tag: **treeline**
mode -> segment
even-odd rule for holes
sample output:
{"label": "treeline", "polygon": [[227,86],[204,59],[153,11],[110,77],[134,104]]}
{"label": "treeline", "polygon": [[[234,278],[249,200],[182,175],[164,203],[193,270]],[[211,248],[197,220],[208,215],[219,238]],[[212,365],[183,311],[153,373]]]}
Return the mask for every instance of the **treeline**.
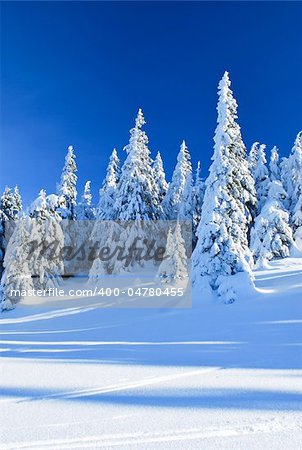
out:
{"label": "treeline", "polygon": [[[22,267],[22,255],[14,254],[18,242],[22,242],[26,233],[30,235],[30,220],[35,219],[41,222],[41,237],[45,234],[45,224],[50,221],[59,223],[61,219],[80,220],[95,220],[94,235],[98,233],[97,223],[101,221],[139,221],[162,220],[191,221],[193,233],[193,281],[196,287],[207,284],[231,302],[236,296],[235,274],[243,274],[251,281],[253,266],[265,266],[271,259],[288,257],[292,251],[297,253],[302,250],[302,132],[298,133],[289,156],[281,159],[277,147],[272,148],[267,158],[264,144],[254,143],[248,155],[237,120],[237,104],[230,86],[229,76],[226,71],[219,84],[217,112],[218,116],[214,140],[214,152],[208,178],[204,181],[200,176],[200,162],[193,173],[190,154],[185,142],[181,144],[171,182],[167,182],[162,159],[159,152],[153,161],[150,155],[147,134],[142,130],[145,123],[143,112],[139,109],[134,126],[130,131],[129,144],[125,147],[126,157],[122,166],[115,148],[110,157],[105,178],[100,190],[98,205],[93,205],[89,181],[87,181],[81,199],[77,202],[77,172],[76,159],[73,147],[69,147],[56,194],[46,195],[45,190],[41,190],[37,198],[24,212],[18,187],[13,190],[7,187],[1,198],[0,207],[1,226],[0,231],[0,268],[2,275],[2,301],[5,302],[5,288],[9,277],[13,278]],[[5,257],[5,223],[10,220],[19,222],[14,238],[7,248],[9,255]],[[45,272],[55,275],[56,267],[49,268],[45,260]],[[60,233],[54,224],[51,233]],[[27,268],[28,279],[33,268]]]}

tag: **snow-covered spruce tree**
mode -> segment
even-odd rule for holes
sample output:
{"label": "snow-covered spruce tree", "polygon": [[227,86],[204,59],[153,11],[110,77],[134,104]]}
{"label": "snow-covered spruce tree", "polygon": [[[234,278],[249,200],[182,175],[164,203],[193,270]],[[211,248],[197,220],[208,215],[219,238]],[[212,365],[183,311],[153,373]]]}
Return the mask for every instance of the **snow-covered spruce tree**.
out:
{"label": "snow-covered spruce tree", "polygon": [[169,185],[167,192],[162,204],[165,220],[174,220],[178,217],[179,209],[183,199],[183,195],[188,174],[192,173],[191,158],[187,146],[184,140],[181,145],[180,150],[177,157],[177,163],[173,173],[172,180]]}
{"label": "snow-covered spruce tree", "polygon": [[22,203],[20,194],[18,189],[17,186],[16,186],[13,192],[10,187],[6,187],[0,201],[0,208],[7,220],[15,220],[18,216],[22,209]]}
{"label": "snow-covered spruce tree", "polygon": [[89,268],[88,260],[85,256],[89,253],[89,241],[95,222],[95,209],[92,204],[92,195],[90,189],[91,182],[87,181],[85,184],[83,193],[81,197],[81,201],[76,205],[75,212],[76,220],[66,221],[62,221],[62,227],[64,231],[65,240],[65,244],[72,247],[77,256],[68,261],[65,262],[65,273],[76,275],[86,275]]}
{"label": "snow-covered spruce tree", "polygon": [[291,220],[292,226],[293,227],[294,239],[296,245],[299,250],[302,251],[302,189],[300,184],[300,192],[298,198],[298,200],[294,208]]}
{"label": "snow-covered spruce tree", "polygon": [[[27,290],[35,288],[38,289],[46,289],[57,286],[64,268],[61,254],[64,243],[63,233],[59,221],[60,219],[57,213],[49,212],[47,199],[45,191],[41,190],[38,197],[30,206],[27,211],[28,215],[24,215],[17,221],[11,238],[8,243],[4,261],[4,266],[5,270],[1,280],[1,309],[11,309],[17,301],[23,298]],[[12,290],[21,290],[20,294],[12,294]]]}
{"label": "snow-covered spruce tree", "polygon": [[[148,225],[152,224],[149,220],[144,222],[139,221],[117,222],[119,221],[100,221],[98,229],[102,231],[98,240],[97,237],[93,243],[98,245],[102,250],[107,247],[111,256],[109,259],[106,255],[102,258],[98,257],[94,259],[92,266],[89,273],[89,279],[96,280],[108,274],[113,275],[131,271],[132,267],[138,265],[143,266],[143,261],[138,259],[135,248],[136,245],[141,246],[144,238],[148,235]],[[155,231],[155,225],[151,226],[151,231]],[[121,253],[119,249],[123,252]]]}
{"label": "snow-covered spruce tree", "polygon": [[0,208],[0,280],[3,270],[3,263],[5,251],[5,216],[2,210]]}
{"label": "snow-covered spruce tree", "polygon": [[182,195],[181,201],[179,206],[178,215],[177,217],[179,221],[187,221],[192,222],[193,216],[193,187],[192,172],[188,171],[186,178]]}
{"label": "snow-covered spruce tree", "polygon": [[34,288],[33,280],[28,257],[29,253],[29,248],[31,224],[31,219],[25,216],[21,217],[16,226],[13,234],[8,244],[4,260],[5,270],[1,278],[0,293],[1,310],[10,310],[15,307],[15,303],[19,301],[24,294],[16,292],[13,290],[27,291]]}
{"label": "snow-covered spruce tree", "polygon": [[280,160],[278,147],[274,146],[271,151],[269,167],[270,180],[273,181],[281,181],[281,175]]}
{"label": "snow-covered spruce tree", "polygon": [[287,170],[287,191],[291,201],[290,206],[290,211],[292,215],[299,199],[301,189],[302,177],[301,175],[302,171],[302,131],[300,131],[297,136],[293,147],[290,155],[288,159]]}
{"label": "snow-covered spruce tree", "polygon": [[167,192],[168,186],[165,175],[162,158],[161,157],[160,152],[158,152],[154,161],[153,167],[154,177],[155,186],[157,187],[158,193],[158,200],[160,204],[163,200]]}
{"label": "snow-covered spruce tree", "polygon": [[290,210],[291,214],[291,224],[293,229],[295,242],[300,251],[302,250],[302,131],[297,136],[289,160],[289,164],[290,174],[289,178],[290,182],[289,183],[291,191],[291,206]]}
{"label": "snow-covered spruce tree", "polygon": [[84,187],[84,191],[81,197],[81,202],[77,205],[76,210],[76,214],[77,220],[93,220],[95,217],[95,210],[92,204],[92,196],[90,188],[91,184],[91,181],[87,181]]}
{"label": "snow-covered spruce tree", "polygon": [[127,153],[127,157],[122,167],[120,179],[117,188],[117,194],[115,206],[116,212],[116,218],[121,221],[129,221],[123,224],[125,230],[120,234],[119,243],[128,252],[133,253],[133,257],[130,264],[126,265],[117,260],[112,271],[114,273],[118,273],[124,270],[130,271],[134,265],[143,265],[143,260],[138,261],[132,251],[135,239],[139,238],[141,242],[150,237],[150,233],[154,232],[155,225],[153,221],[163,217],[162,208],[159,201],[158,191],[155,181],[154,173],[152,165],[153,161],[150,157],[150,151],[148,147],[148,137],[142,128],[145,123],[144,117],[141,109],[139,109],[134,128],[130,132],[130,137],[129,144],[124,148]]}
{"label": "snow-covered spruce tree", "polygon": [[18,217],[21,212],[22,208],[22,202],[20,194],[17,185],[13,191],[7,186],[0,200],[0,278],[3,271],[3,263],[5,251],[5,248],[7,244],[5,236],[5,223],[8,221],[15,221]]}
{"label": "snow-covered spruce tree", "polygon": [[71,219],[71,220],[75,218],[75,212],[77,193],[76,187],[77,179],[77,168],[75,160],[76,157],[74,153],[73,146],[69,146],[68,149],[61,177],[61,181],[58,188],[58,192],[60,199],[60,211],[62,218]]}
{"label": "snow-covered spruce tree", "polygon": [[[106,246],[113,242],[116,237],[112,232],[114,225],[111,221],[116,217],[115,211],[116,191],[120,175],[120,162],[115,148],[113,149],[107,168],[106,176],[103,182],[102,188],[99,190],[100,198],[96,214],[96,220],[94,224],[90,238],[92,248],[97,242],[100,247]],[[108,272],[110,272],[109,266],[109,262],[106,264],[98,258],[95,258],[89,272],[89,278],[96,279]]]}
{"label": "snow-covered spruce tree", "polygon": [[171,228],[169,228],[167,239],[165,255],[168,257],[162,261],[159,267],[156,277],[165,283],[174,282],[178,280],[184,279],[188,277],[187,263],[187,259],[184,240],[182,236],[181,227],[178,221],[175,226],[175,230],[172,234]]}
{"label": "snow-covered spruce tree", "polygon": [[251,173],[253,174],[257,164],[258,152],[259,142],[254,142],[252,145],[252,146],[248,155],[248,161]]}
{"label": "snow-covered spruce tree", "polygon": [[193,204],[192,208],[193,214],[193,223],[192,227],[193,243],[193,248],[195,248],[197,241],[197,229],[200,221],[205,189],[205,184],[200,174],[200,161],[198,161],[196,172],[195,181],[193,191]]}
{"label": "snow-covered spruce tree", "polygon": [[258,144],[255,148],[255,157],[256,159],[254,163],[254,168],[252,172],[254,179],[255,183],[255,187],[257,194],[258,205],[257,212],[259,213],[262,207],[266,200],[268,191],[269,181],[269,173],[268,169],[266,165],[266,157],[265,150],[266,146],[263,144]]}
{"label": "snow-covered spruce tree", "polygon": [[192,237],[193,215],[193,186],[192,173],[188,171],[182,195],[182,198],[179,207],[177,219],[182,225],[183,227],[182,233],[183,231],[183,237],[187,245],[189,245],[187,248],[188,252],[191,253],[193,241]]}
{"label": "snow-covered spruce tree", "polygon": [[89,206],[93,205],[92,204],[91,184],[91,181],[87,181],[85,184],[84,189],[83,196],[82,194],[81,200],[82,204]]}
{"label": "snow-covered spruce tree", "polygon": [[196,247],[193,253],[193,282],[196,288],[203,283],[207,283],[229,302],[233,301],[237,298],[236,285],[240,273],[240,279],[244,278],[247,287],[251,285],[252,276],[251,267],[253,263],[251,253],[249,249],[247,235],[249,223],[252,219],[251,210],[256,205],[254,182],[250,172],[246,156],[246,150],[242,140],[240,128],[236,121],[237,117],[237,103],[230,88],[230,80],[226,71],[218,87],[219,99],[217,109],[218,113],[217,126],[214,139],[215,144],[209,176],[206,181],[206,187],[200,223],[197,230],[198,240]]}
{"label": "snow-covered spruce tree", "polygon": [[[121,230],[119,226],[112,221],[116,218],[115,206],[117,187],[120,176],[120,162],[116,150],[114,148],[110,157],[105,178],[102,187],[99,192],[100,198],[97,210],[96,220],[91,235],[90,240],[92,248],[97,242],[100,248],[109,246],[117,240]],[[94,280],[108,273],[112,273],[114,265],[111,261],[102,261],[98,258],[95,258],[89,272],[89,278]],[[118,228],[118,233],[114,232]]]}
{"label": "snow-covered spruce tree", "polygon": [[[111,246],[115,244],[124,247],[126,251],[133,246],[133,239],[138,237],[142,240],[148,237],[148,221],[156,220],[162,216],[162,211],[161,206],[158,201],[157,189],[154,178],[147,135],[142,129],[145,122],[143,114],[140,108],[135,121],[135,126],[130,131],[130,138],[129,143],[124,149],[128,155],[122,167],[116,190],[114,208],[115,214],[114,219],[123,222],[124,229],[119,229],[119,235],[114,234]],[[121,266],[122,262],[111,260],[111,265],[110,269],[111,273],[118,273],[124,269]],[[132,266],[136,263],[134,257],[131,263],[125,270],[130,270]],[[91,273],[95,275],[95,271],[93,266]],[[93,236],[97,237],[97,233],[93,232]]]}
{"label": "snow-covered spruce tree", "polygon": [[269,185],[269,190],[267,199],[260,213],[256,218],[254,226],[251,231],[251,249],[257,267],[265,267],[269,261],[275,258],[283,258],[289,256],[289,251],[293,241],[292,231],[289,225],[289,214],[284,208],[284,201],[287,195],[280,181],[273,180]]}
{"label": "snow-covered spruce tree", "polygon": [[155,220],[159,218],[161,214],[161,208],[154,194],[156,190],[152,167],[151,168],[152,161],[150,157],[150,151],[148,147],[148,138],[146,134],[142,129],[145,122],[142,110],[139,109],[134,128],[130,130],[130,139],[129,143],[124,149],[127,153],[127,157],[122,167],[120,178],[117,188],[117,192],[115,204],[116,219],[125,221],[134,220]]}
{"label": "snow-covered spruce tree", "polygon": [[59,202],[60,200],[58,195],[54,194],[50,194],[46,196],[47,209],[50,215],[57,219],[59,222],[61,219],[59,212],[60,203]]}
{"label": "snow-covered spruce tree", "polygon": [[34,279],[34,286],[40,289],[46,289],[55,286],[60,280],[61,276],[64,272],[62,256],[62,249],[64,245],[64,235],[57,215],[53,215],[49,210],[45,190],[41,190],[36,200],[32,203],[28,209],[28,214],[31,219],[31,227],[29,235],[30,242],[35,242],[35,247],[44,250],[42,251],[36,250],[32,252],[29,262],[30,271]]}
{"label": "snow-covered spruce tree", "polygon": [[23,207],[21,195],[19,190],[18,186],[15,186],[14,191],[14,195],[15,199],[16,209],[19,211],[17,212],[21,212]]}
{"label": "snow-covered spruce tree", "polygon": [[97,220],[113,220],[116,216],[115,209],[114,209],[116,197],[116,191],[120,175],[120,163],[117,152],[114,148],[110,157],[105,179],[99,193],[100,197],[98,206],[97,211]]}

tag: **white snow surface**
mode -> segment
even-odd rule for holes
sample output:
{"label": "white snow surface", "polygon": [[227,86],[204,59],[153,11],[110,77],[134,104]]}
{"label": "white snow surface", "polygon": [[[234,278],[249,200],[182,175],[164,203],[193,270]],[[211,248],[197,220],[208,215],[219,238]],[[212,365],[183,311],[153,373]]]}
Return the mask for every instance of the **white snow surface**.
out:
{"label": "white snow surface", "polygon": [[300,449],[302,438],[301,402],[302,396],[302,258],[289,258],[281,261],[270,262],[269,267],[255,272],[257,290],[253,298],[240,298],[231,305],[224,305],[208,292],[194,292],[192,309],[101,309],[94,305],[72,306],[57,310],[50,305],[34,307],[20,303],[14,311],[2,313],[0,333],[2,357],[0,380],[1,384],[0,446],[2,450],[31,449],[96,449],[100,448],[141,449],[275,449]]}

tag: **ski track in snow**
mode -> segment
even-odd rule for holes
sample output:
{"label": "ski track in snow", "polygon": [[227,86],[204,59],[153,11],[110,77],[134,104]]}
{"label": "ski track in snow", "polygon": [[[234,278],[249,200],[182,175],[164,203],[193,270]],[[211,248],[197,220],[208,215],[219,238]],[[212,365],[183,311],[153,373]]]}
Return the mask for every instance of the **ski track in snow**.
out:
{"label": "ski track in snow", "polygon": [[280,424],[272,425],[268,420],[267,423],[259,423],[255,426],[250,426],[230,428],[216,429],[193,428],[167,431],[162,433],[130,433],[124,434],[95,436],[81,439],[70,439],[56,440],[45,442],[16,443],[14,447],[9,445],[2,447],[2,450],[15,450],[16,448],[25,450],[34,449],[50,449],[54,450],[73,449],[83,449],[117,447],[129,447],[146,444],[154,444],[158,443],[162,444],[185,441],[198,440],[199,442],[204,440],[219,437],[240,437],[244,435],[248,435],[277,432],[290,431],[291,429]]}

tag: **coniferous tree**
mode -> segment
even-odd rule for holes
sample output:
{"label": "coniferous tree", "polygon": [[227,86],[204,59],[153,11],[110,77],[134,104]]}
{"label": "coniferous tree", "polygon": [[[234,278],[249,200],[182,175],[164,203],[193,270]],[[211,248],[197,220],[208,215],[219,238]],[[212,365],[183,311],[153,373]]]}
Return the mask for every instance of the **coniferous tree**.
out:
{"label": "coniferous tree", "polygon": [[0,280],[3,270],[3,262],[5,251],[5,218],[4,214],[0,208]]}
{"label": "coniferous tree", "polygon": [[77,220],[93,220],[95,217],[95,211],[92,204],[92,196],[90,188],[91,184],[91,181],[87,181],[84,187],[84,191],[81,197],[81,201],[77,206],[76,210],[76,214]]}
{"label": "coniferous tree", "polygon": [[58,195],[54,194],[50,194],[46,196],[46,198],[47,208],[51,216],[52,216],[58,220],[60,221],[61,218],[59,212],[60,204],[60,200]]}
{"label": "coniferous tree", "polygon": [[0,208],[7,220],[15,220],[22,209],[22,204],[21,197],[20,195],[17,187],[16,186],[13,192],[10,187],[6,187],[0,201]]}
{"label": "coniferous tree", "polygon": [[187,174],[186,180],[185,182],[181,200],[179,207],[178,214],[178,220],[181,221],[188,221],[192,222],[193,216],[193,187],[192,172],[189,171]]}
{"label": "coniferous tree", "polygon": [[18,213],[22,211],[23,206],[22,203],[22,199],[19,190],[18,186],[15,186],[14,191],[15,202],[16,208],[18,212]]}
{"label": "coniferous tree", "polygon": [[14,230],[14,232],[8,244],[4,260],[5,269],[1,279],[0,292],[0,304],[1,310],[10,310],[15,307],[15,303],[22,298],[22,292],[18,293],[14,293],[14,290],[27,291],[34,288],[32,274],[30,270],[30,264],[28,258],[28,254],[29,248],[31,223],[29,217],[22,217],[18,222]]}
{"label": "coniferous tree", "polygon": [[116,219],[125,221],[134,220],[155,220],[159,218],[161,214],[161,208],[156,197],[154,199],[154,192],[156,192],[156,188],[151,164],[150,151],[148,147],[148,138],[142,127],[146,123],[141,109],[139,109],[134,128],[131,129],[129,143],[125,148],[127,156],[122,168],[119,182],[117,188],[117,193],[115,205]]}
{"label": "coniferous tree", "polygon": [[252,171],[255,183],[255,187],[257,195],[258,206],[257,210],[258,214],[266,200],[268,191],[269,181],[269,174],[268,169],[266,165],[266,157],[265,150],[266,146],[264,144],[256,145],[254,150],[255,152],[255,158],[253,171]]}
{"label": "coniferous tree", "polygon": [[32,258],[30,258],[30,269],[34,279],[34,284],[36,288],[45,289],[54,286],[59,282],[64,271],[62,256],[61,251],[64,244],[64,236],[60,223],[61,219],[57,213],[53,214],[49,209],[45,190],[42,189],[39,194],[36,200],[32,203],[28,209],[28,214],[31,219],[31,227],[29,239],[36,242],[36,246],[46,248],[50,245],[49,251],[42,252],[33,252]]}
{"label": "coniferous tree", "polygon": [[180,150],[177,157],[177,163],[175,169],[173,173],[172,180],[169,185],[167,192],[162,204],[164,215],[167,220],[175,220],[178,216],[180,206],[183,200],[183,195],[185,187],[186,182],[188,175],[192,173],[191,158],[187,146],[184,140],[181,145]]}
{"label": "coniferous tree", "polygon": [[170,227],[167,236],[166,250],[165,255],[166,253],[168,257],[162,261],[159,267],[157,274],[157,278],[166,283],[173,282],[183,279],[188,277],[187,260],[184,240],[182,236],[181,227],[177,221],[173,234]]}
{"label": "coniferous tree", "polygon": [[63,262],[61,253],[64,243],[64,236],[58,220],[58,216],[54,216],[48,209],[47,199],[45,190],[41,190],[38,196],[28,209],[28,216],[23,216],[17,222],[11,238],[8,243],[4,261],[4,266],[5,270],[1,281],[2,303],[2,309],[11,309],[16,301],[21,300],[24,294],[11,298],[10,293],[13,290],[20,290],[24,292],[29,289],[47,289],[57,285],[63,272]]}
{"label": "coniferous tree", "polygon": [[91,206],[92,204],[91,184],[91,181],[87,181],[85,184],[84,189],[84,191],[81,199],[83,204],[88,205],[86,206]]}
{"label": "coniferous tree", "polygon": [[200,161],[198,161],[196,172],[195,182],[193,190],[193,203],[192,207],[193,213],[193,224],[192,228],[193,240],[193,247],[197,246],[196,245],[197,239],[197,229],[200,221],[204,196],[205,188],[205,184],[201,177],[200,172]]}
{"label": "coniferous tree", "polygon": [[291,213],[292,215],[299,198],[302,187],[301,188],[302,180],[301,174],[302,172],[302,131],[298,133],[295,142],[290,155],[288,159],[286,181],[287,179],[287,191],[289,195],[291,202],[290,206],[291,208]]}
{"label": "coniferous tree", "polygon": [[158,200],[159,204],[161,204],[167,192],[168,186],[165,175],[162,158],[161,157],[160,152],[158,152],[154,161],[153,167],[154,177],[155,186],[156,186],[158,193]]}
{"label": "coniferous tree", "polygon": [[104,179],[102,187],[100,190],[100,197],[99,204],[97,210],[97,220],[111,220],[116,217],[115,206],[117,187],[119,181],[120,173],[120,162],[116,150],[114,148],[110,157],[105,179]]}
{"label": "coniferous tree", "polygon": [[294,235],[294,240],[296,244],[300,251],[302,251],[302,191],[300,186],[300,191],[299,195],[298,200],[294,208],[291,222],[292,224]]}
{"label": "coniferous tree", "polygon": [[255,224],[251,231],[251,248],[255,262],[258,267],[265,267],[269,261],[275,258],[283,258],[289,256],[290,252],[290,248],[293,243],[292,231],[289,225],[289,215],[284,206],[284,201],[287,195],[280,181],[273,180],[269,185],[268,197],[255,221]]}
{"label": "coniferous tree", "polygon": [[59,193],[60,201],[60,208],[62,217],[68,219],[75,219],[75,212],[77,193],[76,187],[77,181],[77,168],[75,160],[76,157],[74,153],[73,146],[69,146],[68,149],[61,177],[61,181],[58,189]]}
{"label": "coniferous tree", "polygon": [[219,85],[219,97],[217,109],[218,113],[217,126],[214,139],[215,145],[209,177],[206,181],[206,187],[200,223],[197,231],[198,239],[197,245],[193,253],[193,283],[198,286],[204,276],[213,288],[226,297],[227,301],[233,301],[236,296],[230,280],[225,276],[234,275],[240,272],[244,272],[249,275],[249,282],[251,278],[252,257],[248,245],[247,234],[249,224],[252,218],[251,211],[256,202],[254,183],[250,172],[246,155],[246,150],[241,135],[240,128],[236,121],[237,117],[237,103],[230,88],[230,80],[226,71]]}
{"label": "coniferous tree", "polygon": [[[103,182],[102,188],[100,190],[100,198],[97,210],[96,220],[91,235],[90,240],[92,246],[98,243],[100,247],[107,246],[115,242],[118,238],[120,231],[120,227],[112,221],[116,218],[115,202],[116,198],[117,188],[120,176],[120,162],[115,148],[113,149],[107,168],[106,176]],[[89,278],[95,280],[107,273],[111,273],[114,265],[111,260],[105,262],[96,257],[93,262],[89,272]],[[117,228],[119,233],[114,233]]]}
{"label": "coniferous tree", "polygon": [[302,131],[297,134],[294,146],[291,153],[289,160],[289,170],[288,183],[290,191],[291,202],[290,207],[291,219],[290,221],[293,229],[295,242],[300,250],[302,250]]}
{"label": "coniferous tree", "polygon": [[89,260],[84,255],[89,254],[89,242],[95,223],[95,218],[96,214],[95,209],[92,204],[92,196],[90,188],[91,181],[87,181],[84,186],[84,190],[80,201],[75,208],[76,220],[72,221],[63,222],[63,228],[65,236],[65,241],[75,249],[75,252],[79,252],[78,258],[73,258],[71,261],[65,262],[65,268],[67,273],[77,275],[79,274],[86,275],[89,268]]}
{"label": "coniferous tree", "polygon": [[[11,221],[15,221],[18,217],[22,210],[22,202],[20,194],[17,185],[13,191],[7,186],[0,200],[0,278],[3,271],[3,263],[6,245],[9,243],[5,241],[8,237],[5,232],[6,226],[5,227],[6,222],[10,221],[10,225],[11,227]],[[13,228],[10,227],[10,232]]]}
{"label": "coniferous tree", "polygon": [[[139,237],[142,240],[148,236],[148,222],[159,219],[162,215],[161,205],[159,204],[150,154],[148,146],[148,138],[142,127],[146,123],[141,109],[139,109],[135,122],[135,126],[130,131],[130,138],[129,143],[124,149],[128,155],[122,167],[116,190],[114,208],[114,219],[122,222],[122,225],[118,224],[111,226],[108,223],[109,230],[103,233],[105,237],[110,236],[110,245],[115,244],[129,250],[133,246],[135,237]],[[137,263],[134,258],[129,266],[124,267],[124,261],[112,260],[107,264],[109,273],[119,273],[124,270],[131,270],[132,266]],[[96,271],[99,265],[103,271],[104,265],[95,260],[90,272],[93,277],[96,277]],[[98,240],[98,231],[94,230],[92,236]],[[118,234],[114,231],[118,227]]]}
{"label": "coniferous tree", "polygon": [[272,181],[281,181],[281,175],[280,160],[278,147],[274,146],[271,151],[269,167],[270,179]]}
{"label": "coniferous tree", "polygon": [[253,174],[257,164],[258,152],[259,142],[254,142],[252,145],[252,146],[248,155],[248,161],[251,173]]}

